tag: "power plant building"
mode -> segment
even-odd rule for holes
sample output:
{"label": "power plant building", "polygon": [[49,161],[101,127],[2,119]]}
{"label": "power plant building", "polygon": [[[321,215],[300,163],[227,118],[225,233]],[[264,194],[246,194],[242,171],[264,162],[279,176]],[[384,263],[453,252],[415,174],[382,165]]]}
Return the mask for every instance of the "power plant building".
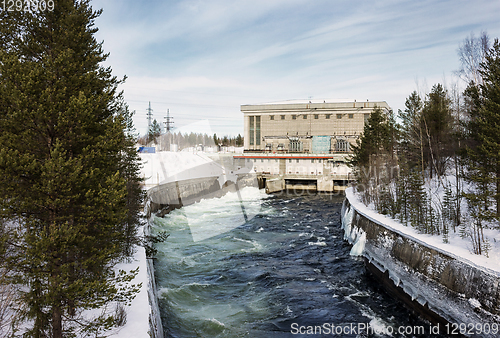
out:
{"label": "power plant building", "polygon": [[244,115],[244,149],[248,152],[266,152],[307,153],[350,153],[350,145],[354,143],[363,131],[364,125],[374,108],[378,107],[387,112],[390,108],[385,101],[375,102],[337,102],[292,101],[288,102],[253,105],[241,105],[241,111]]}
{"label": "power plant building", "polygon": [[332,102],[307,100],[253,105],[241,105],[241,111],[244,115],[244,154],[233,156],[239,168],[246,167],[257,173],[267,191],[272,192],[288,189],[298,189],[330,192],[343,190],[352,179],[351,170],[346,163],[346,159],[352,152],[351,145],[356,143],[362,133],[371,113],[377,107],[388,113],[391,109],[385,101],[371,102]]}

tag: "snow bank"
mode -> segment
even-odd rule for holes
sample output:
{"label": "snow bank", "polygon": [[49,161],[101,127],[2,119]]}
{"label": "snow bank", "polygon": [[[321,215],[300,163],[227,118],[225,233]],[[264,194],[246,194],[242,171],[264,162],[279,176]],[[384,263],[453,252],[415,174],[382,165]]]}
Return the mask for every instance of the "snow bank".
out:
{"label": "snow bank", "polygon": [[147,261],[144,247],[137,247],[137,250],[130,263],[122,263],[116,266],[116,270],[122,270],[129,271],[139,267],[139,272],[131,284],[137,284],[142,283],[141,289],[132,302],[130,307],[126,307],[127,318],[126,316],[126,324],[123,326],[113,335],[122,338],[151,338],[149,318],[154,311],[150,302],[148,293],[150,292],[150,280],[148,273]]}

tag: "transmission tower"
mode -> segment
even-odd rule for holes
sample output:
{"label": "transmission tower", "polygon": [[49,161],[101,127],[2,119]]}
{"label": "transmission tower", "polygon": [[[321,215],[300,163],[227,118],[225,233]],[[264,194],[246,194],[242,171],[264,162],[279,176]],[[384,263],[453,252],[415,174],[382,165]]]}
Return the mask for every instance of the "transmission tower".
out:
{"label": "transmission tower", "polygon": [[152,115],[153,115],[152,113],[153,111],[151,107],[151,103],[149,101],[149,108],[147,110],[148,127],[148,128],[147,132],[149,133],[151,129],[152,119]]}
{"label": "transmission tower", "polygon": [[165,121],[164,121],[166,132],[169,133],[174,127],[172,125],[174,122],[171,120],[174,118],[169,115],[169,109],[167,109],[167,116],[164,117]]}

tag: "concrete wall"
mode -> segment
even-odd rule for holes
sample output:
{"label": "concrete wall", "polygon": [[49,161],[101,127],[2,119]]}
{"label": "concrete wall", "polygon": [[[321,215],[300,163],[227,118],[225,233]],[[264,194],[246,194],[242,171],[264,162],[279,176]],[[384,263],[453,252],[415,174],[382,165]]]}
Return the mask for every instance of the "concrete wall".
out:
{"label": "concrete wall", "polygon": [[270,194],[276,192],[283,191],[285,188],[285,180],[281,177],[276,178],[267,180],[266,181],[266,185],[265,190],[267,194]]}
{"label": "concrete wall", "polygon": [[174,209],[197,202],[204,199],[219,197],[230,191],[235,191],[247,186],[259,186],[257,182],[257,178],[255,174],[244,174],[242,175],[234,175],[233,181],[228,181],[222,182],[220,177],[208,177],[185,180],[172,182],[156,186],[148,190],[147,195],[149,206],[149,213],[154,212],[160,212],[161,217],[162,216]]}
{"label": "concrete wall", "polygon": [[[148,282],[148,296],[151,312],[149,315],[149,328],[150,326],[149,335],[152,338],[164,338],[163,329],[159,307],[158,299],[158,295],[154,273],[153,259],[146,259],[147,266]],[[149,221],[144,228],[144,234],[147,236],[151,234],[150,230],[150,226]]]}
{"label": "concrete wall", "polygon": [[350,222],[343,228],[348,232],[365,234],[366,239],[362,253],[368,268],[387,286],[389,290],[399,297],[409,306],[428,319],[436,323],[441,323],[441,329],[447,323],[500,324],[500,278],[499,273],[479,267],[445,253],[429,247],[398,232],[390,230],[382,224],[376,223],[352,208],[347,198],[342,211],[343,222]]}

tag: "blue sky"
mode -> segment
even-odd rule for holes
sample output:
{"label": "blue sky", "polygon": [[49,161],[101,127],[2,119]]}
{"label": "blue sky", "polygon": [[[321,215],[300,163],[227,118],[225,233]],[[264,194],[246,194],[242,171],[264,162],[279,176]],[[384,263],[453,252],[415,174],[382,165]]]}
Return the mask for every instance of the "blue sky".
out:
{"label": "blue sky", "polygon": [[[379,1],[301,0],[203,0],[176,1],[96,0],[91,3],[95,9],[102,8],[104,13],[95,21],[98,28],[97,39],[104,42],[104,51],[111,53],[107,63],[118,78],[127,75],[128,79],[122,87],[131,110],[136,110],[135,123],[139,132],[145,133],[147,128],[146,111],[150,100],[154,118],[162,122],[168,108],[177,128],[185,126],[183,130],[215,132],[219,135],[236,135],[243,132],[243,120],[240,105],[298,99],[339,99],[385,101],[396,111],[404,108],[405,99],[414,90],[425,93],[437,82],[450,86],[460,81],[452,74],[459,67],[457,48],[462,41],[473,32],[476,36],[485,29],[491,38],[500,37],[500,0],[428,0],[408,1],[386,0]],[[211,130],[197,129],[196,125],[207,125],[207,119]]]}

